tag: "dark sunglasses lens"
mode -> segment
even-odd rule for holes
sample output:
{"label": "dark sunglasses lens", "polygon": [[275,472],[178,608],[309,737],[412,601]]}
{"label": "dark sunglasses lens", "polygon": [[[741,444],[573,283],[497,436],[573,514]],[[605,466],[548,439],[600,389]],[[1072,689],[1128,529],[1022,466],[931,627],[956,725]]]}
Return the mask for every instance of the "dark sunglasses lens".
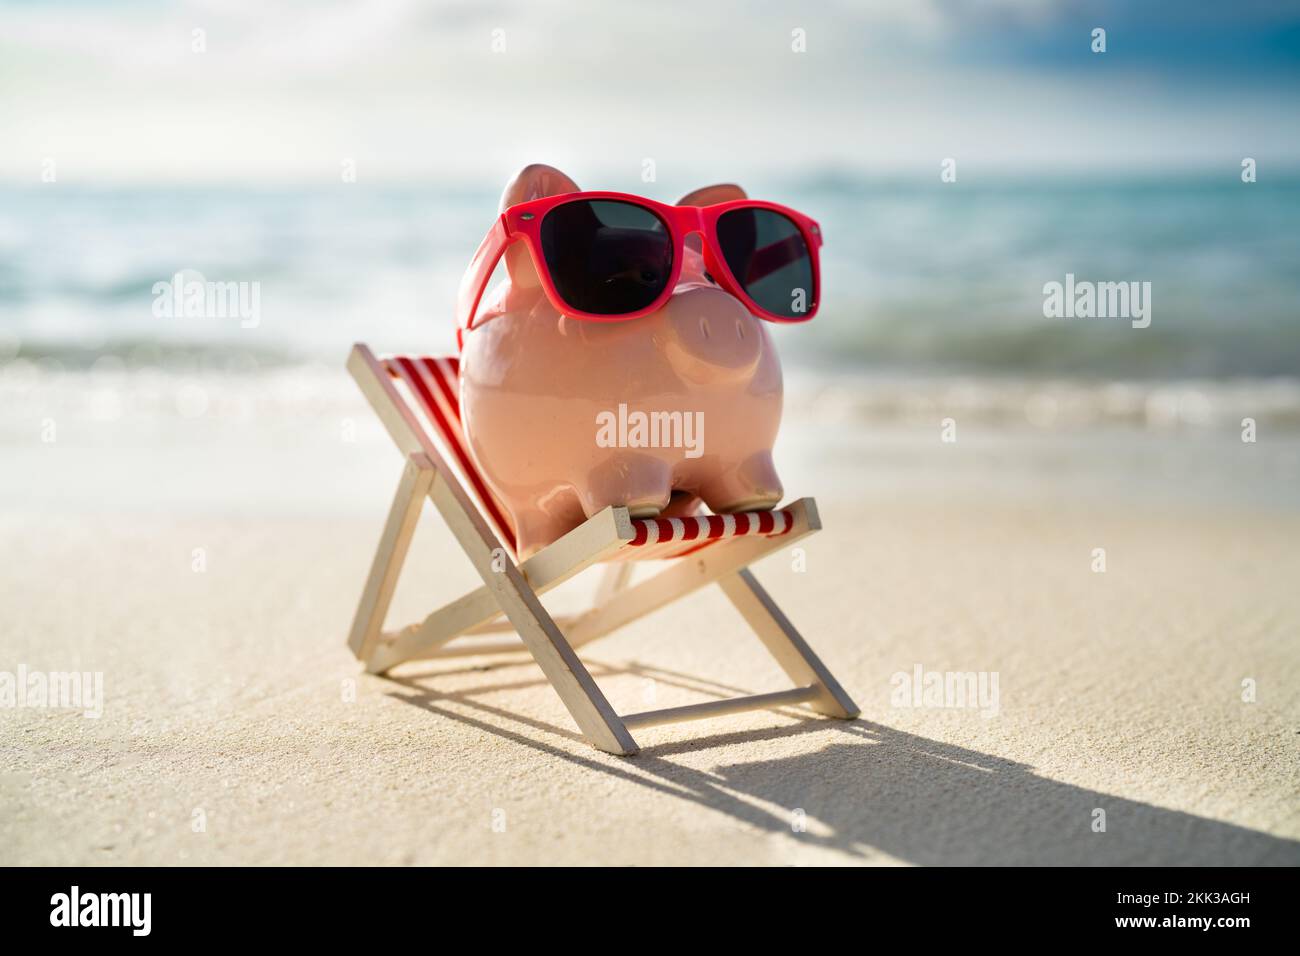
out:
{"label": "dark sunglasses lens", "polygon": [[579,200],[553,208],[541,222],[540,235],[543,258],[561,299],[576,310],[602,315],[619,315],[649,307],[666,287],[673,265],[673,243],[666,225],[650,209],[623,201]]}
{"label": "dark sunglasses lens", "polygon": [[804,318],[811,312],[817,300],[811,255],[802,234],[794,222],[784,214],[761,208],[738,208],[725,213],[717,220],[716,231],[722,254],[733,276],[751,298],[765,310],[779,316],[792,319]]}

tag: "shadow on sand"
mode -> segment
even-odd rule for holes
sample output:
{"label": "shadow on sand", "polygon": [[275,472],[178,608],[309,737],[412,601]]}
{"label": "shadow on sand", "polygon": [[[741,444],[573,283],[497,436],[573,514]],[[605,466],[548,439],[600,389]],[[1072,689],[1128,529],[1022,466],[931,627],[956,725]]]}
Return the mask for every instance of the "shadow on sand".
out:
{"label": "shadow on sand", "polygon": [[[901,860],[924,865],[1300,865],[1300,842],[1056,781],[1035,774],[1029,766],[860,720],[838,721],[787,708],[781,711],[800,723],[764,730],[711,736],[646,748],[634,757],[584,756],[545,742],[546,735],[581,741],[577,732],[499,709],[474,699],[476,695],[542,683],[534,677],[476,688],[472,693],[443,693],[429,685],[446,671],[385,679],[406,689],[389,696],[590,770],[658,790],[772,832],[792,833],[792,809],[803,808],[809,825],[796,838],[862,858],[881,851]],[[706,773],[672,761],[675,754],[750,742],[767,741],[813,733],[828,739],[820,750],[787,758],[721,765]],[[724,696],[747,691],[637,664],[613,666],[588,661],[593,676],[631,674]],[[521,662],[465,669],[496,672],[533,665]],[[1105,810],[1106,833],[1091,831],[1096,808]],[[484,714],[484,721],[441,705],[448,701]],[[498,719],[522,725],[519,733],[500,727]]]}

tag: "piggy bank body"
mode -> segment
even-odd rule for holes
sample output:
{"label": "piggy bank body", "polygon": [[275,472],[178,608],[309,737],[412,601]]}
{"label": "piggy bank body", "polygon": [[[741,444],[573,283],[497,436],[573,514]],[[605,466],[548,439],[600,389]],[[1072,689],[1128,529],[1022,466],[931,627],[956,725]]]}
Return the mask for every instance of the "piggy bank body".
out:
{"label": "piggy bank body", "polygon": [[[782,372],[767,329],[742,303],[712,283],[699,253],[688,244],[681,277],[666,305],[650,315],[621,322],[590,322],[566,316],[550,305],[524,248],[507,250],[508,279],[481,306],[473,328],[464,334],[460,361],[462,418],[475,463],[512,519],[523,560],[609,505],[625,505],[634,517],[694,514],[701,501],[715,513],[770,509],[780,502],[783,491],[771,457],[782,408]],[[507,188],[501,207],[578,188],[569,179],[548,167],[528,167]],[[740,191],[735,187],[712,187],[692,195],[699,206],[722,200],[712,190]]]}

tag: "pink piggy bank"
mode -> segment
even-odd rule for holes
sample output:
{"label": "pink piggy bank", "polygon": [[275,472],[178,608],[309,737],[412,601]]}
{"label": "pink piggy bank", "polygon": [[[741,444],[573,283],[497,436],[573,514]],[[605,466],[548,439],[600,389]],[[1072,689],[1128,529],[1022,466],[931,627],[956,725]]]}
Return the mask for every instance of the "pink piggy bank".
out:
{"label": "pink piggy bank", "polygon": [[[461,290],[460,398],[465,429],[475,463],[513,522],[521,561],[610,505],[625,505],[635,518],[694,514],[701,500],[715,513],[772,509],[784,493],[771,456],[782,412],[782,372],[768,332],[755,313],[776,321],[801,321],[816,312],[818,227],[811,220],[782,206],[749,203],[739,186],[719,185],[696,190],[673,207],[642,209],[616,199],[569,200],[579,189],[569,177],[549,166],[531,165],[519,172],[502,193],[500,219],[477,254]],[[780,211],[790,225],[734,215],[752,204]],[[487,294],[488,278],[503,255],[509,278]],[[582,193],[582,197],[615,197],[620,194]]]}

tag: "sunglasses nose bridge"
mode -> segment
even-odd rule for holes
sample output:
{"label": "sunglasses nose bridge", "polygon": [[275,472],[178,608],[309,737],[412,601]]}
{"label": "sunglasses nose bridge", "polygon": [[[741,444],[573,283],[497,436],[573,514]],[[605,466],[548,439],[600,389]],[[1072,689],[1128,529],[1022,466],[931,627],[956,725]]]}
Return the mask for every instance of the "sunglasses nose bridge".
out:
{"label": "sunglasses nose bridge", "polygon": [[688,241],[692,235],[699,236],[698,252],[707,257],[711,249],[711,244],[705,230],[705,225],[703,217],[698,210],[692,209],[693,216],[686,220],[678,222],[683,250],[689,248]]}
{"label": "sunglasses nose bridge", "polygon": [[692,234],[704,235],[704,219],[700,209],[692,206],[686,207],[677,207],[677,222],[678,228],[683,238]]}
{"label": "sunglasses nose bridge", "polygon": [[700,208],[696,207],[678,207],[678,227],[683,247],[690,236],[695,235],[699,237],[700,248],[701,252],[710,245],[704,217]]}

